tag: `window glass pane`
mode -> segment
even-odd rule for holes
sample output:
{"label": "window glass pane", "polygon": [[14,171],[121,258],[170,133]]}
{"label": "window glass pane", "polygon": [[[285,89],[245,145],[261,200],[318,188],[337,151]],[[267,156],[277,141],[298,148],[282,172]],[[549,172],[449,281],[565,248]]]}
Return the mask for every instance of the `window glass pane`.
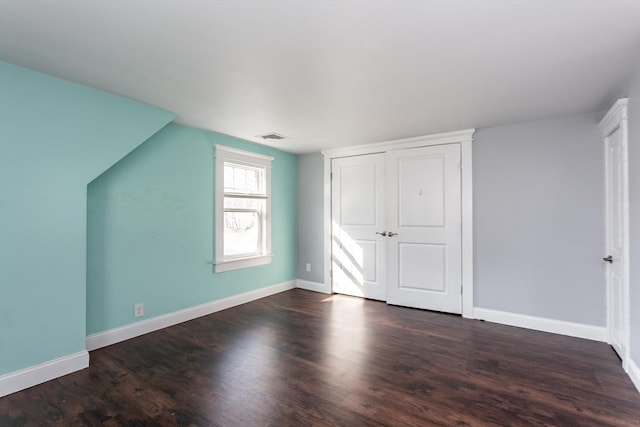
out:
{"label": "window glass pane", "polygon": [[256,168],[225,162],[224,165],[224,191],[227,192],[251,194],[265,194],[265,190],[263,185],[264,179],[264,169],[260,168]]}
{"label": "window glass pane", "polygon": [[225,163],[224,166],[224,191],[232,191],[232,189],[234,169],[229,163]]}
{"label": "window glass pane", "polygon": [[240,212],[230,212],[224,211],[224,257],[232,257],[254,255],[261,253],[261,226],[260,215],[258,211]]}
{"label": "window glass pane", "polygon": [[246,169],[238,167],[234,167],[234,172],[233,183],[232,188],[236,189],[240,192],[245,192],[249,189],[246,186],[246,175],[248,171]]}
{"label": "window glass pane", "polygon": [[255,169],[253,170],[248,170],[246,174],[246,187],[249,192],[254,193],[259,193],[263,192],[259,189],[258,184],[258,175],[260,171]]}

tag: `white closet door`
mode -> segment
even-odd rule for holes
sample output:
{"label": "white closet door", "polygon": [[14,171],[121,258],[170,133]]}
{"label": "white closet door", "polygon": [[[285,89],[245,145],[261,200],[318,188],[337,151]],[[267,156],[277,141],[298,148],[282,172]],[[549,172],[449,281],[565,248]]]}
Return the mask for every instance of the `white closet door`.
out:
{"label": "white closet door", "polygon": [[624,291],[623,287],[624,279],[624,202],[625,197],[623,182],[625,178],[623,174],[624,151],[622,145],[621,129],[619,128],[605,138],[606,180],[606,244],[608,257],[604,259],[609,262],[606,272],[606,277],[608,293],[608,322],[609,342],[621,358],[625,360],[624,314],[625,310],[624,303]]}
{"label": "white closet door", "polygon": [[460,144],[451,144],[388,152],[386,165],[387,179],[387,219],[392,236],[387,238],[388,261],[387,302],[392,304],[453,313],[461,313],[461,194]]}
{"label": "white closet door", "polygon": [[385,276],[386,272],[386,238],[380,234],[384,229],[385,222],[384,187],[384,154],[372,154],[362,156],[333,159],[332,164],[332,272],[334,292],[380,300],[386,300]]}

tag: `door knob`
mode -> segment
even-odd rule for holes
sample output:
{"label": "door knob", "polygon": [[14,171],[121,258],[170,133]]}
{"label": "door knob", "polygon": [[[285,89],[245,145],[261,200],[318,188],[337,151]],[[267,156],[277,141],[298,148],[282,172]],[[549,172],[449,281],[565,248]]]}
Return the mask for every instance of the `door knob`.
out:
{"label": "door knob", "polygon": [[398,235],[398,233],[390,232],[388,233],[388,237],[392,237]]}
{"label": "door knob", "polygon": [[387,236],[387,232],[385,231],[381,231],[383,232],[376,232],[376,234],[380,234],[381,236],[385,237]]}
{"label": "door knob", "polygon": [[611,263],[613,263],[613,259],[611,255],[608,256],[604,258],[603,257],[603,261]]}

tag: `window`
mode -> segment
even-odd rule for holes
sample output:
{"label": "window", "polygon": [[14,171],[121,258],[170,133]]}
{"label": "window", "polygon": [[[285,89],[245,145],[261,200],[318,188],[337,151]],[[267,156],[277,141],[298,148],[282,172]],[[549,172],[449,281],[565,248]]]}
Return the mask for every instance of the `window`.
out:
{"label": "window", "polygon": [[270,192],[271,164],[273,157],[266,156],[216,145],[216,210],[216,259],[215,272],[221,272],[246,267],[271,263],[271,237]]}

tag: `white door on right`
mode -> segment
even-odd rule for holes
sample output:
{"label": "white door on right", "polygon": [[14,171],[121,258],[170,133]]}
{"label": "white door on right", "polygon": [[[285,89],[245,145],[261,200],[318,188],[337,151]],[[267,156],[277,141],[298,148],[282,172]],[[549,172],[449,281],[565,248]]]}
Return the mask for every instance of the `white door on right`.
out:
{"label": "white door on right", "polygon": [[389,237],[387,241],[388,259],[387,303],[452,313],[461,313],[462,266],[461,243],[461,173],[460,164],[461,156],[459,143],[387,152],[387,216]]}
{"label": "white door on right", "polygon": [[623,330],[624,302],[623,282],[624,278],[624,230],[623,215],[624,209],[623,202],[624,198],[623,175],[623,152],[621,129],[619,128],[605,138],[606,199],[606,239],[607,257],[603,260],[608,261],[606,275],[608,302],[608,327],[610,344],[624,361],[625,355]]}

